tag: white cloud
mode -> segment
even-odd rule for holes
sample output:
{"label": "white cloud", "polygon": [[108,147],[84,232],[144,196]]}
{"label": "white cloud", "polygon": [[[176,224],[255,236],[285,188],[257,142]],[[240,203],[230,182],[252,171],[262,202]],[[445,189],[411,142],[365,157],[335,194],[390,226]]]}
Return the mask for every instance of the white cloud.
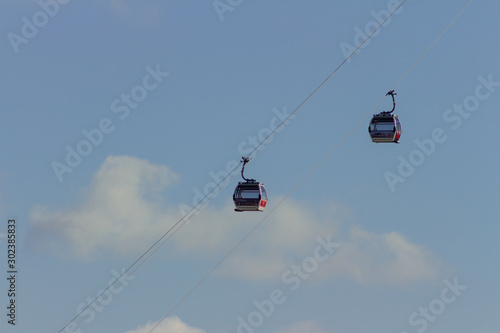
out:
{"label": "white cloud", "polygon": [[[345,232],[345,208],[332,202],[316,207],[289,198],[280,205],[217,270],[215,274],[252,280],[280,279],[283,273],[294,264],[301,264],[304,259],[312,255],[318,238],[330,235],[333,241],[342,245],[327,260],[321,263],[313,278],[317,280],[337,278],[346,278],[361,283],[405,283],[435,278],[439,267],[434,256],[422,246],[413,243],[400,233],[394,232],[378,234],[354,227]],[[177,207],[165,205],[161,195],[178,176],[167,167],[155,165],[133,157],[119,156],[107,158],[95,176],[80,205],[67,210],[53,211],[43,206],[36,206],[32,213],[33,224],[31,230],[39,247],[50,247],[57,243],[57,250],[67,253],[69,248],[70,252],[81,258],[92,259],[105,252],[136,257],[141,254],[173,225],[180,217]],[[234,213],[231,200],[222,208],[208,207],[181,229],[170,241],[177,248],[176,255],[189,254],[219,258],[227,253],[253,228],[264,218],[281,198],[273,197],[265,213]]]}
{"label": "white cloud", "polygon": [[[340,244],[339,248],[333,253],[327,261],[321,263],[319,269],[311,276],[314,281],[334,278],[347,278],[363,284],[399,284],[437,278],[439,265],[437,258],[422,246],[413,243],[400,233],[396,232],[378,234],[364,230],[359,227],[352,227],[345,236],[342,227],[343,208],[330,202],[320,215],[321,209],[314,209],[289,198],[234,252],[218,270],[218,274],[254,280],[280,279],[283,273],[293,265],[300,265],[304,259],[313,255],[317,237],[324,238],[331,234],[332,241]],[[221,211],[211,209],[207,215],[203,214],[203,222],[194,221],[192,227],[182,235],[184,242],[183,248],[202,253],[228,251],[244,236],[236,232],[246,226],[247,231],[266,215],[243,214],[235,216],[229,204]],[[274,198],[277,202],[282,198]]]}
{"label": "white cloud", "polygon": [[[176,316],[172,316],[167,318],[163,321],[155,328],[154,333],[171,333],[173,332],[178,333],[205,333],[206,331],[202,329],[192,327],[183,322]],[[134,330],[128,331],[124,333],[148,333],[159,323],[155,322],[149,322],[145,325],[139,327]]]}
{"label": "white cloud", "polygon": [[137,253],[145,250],[151,241],[173,224],[177,216],[169,213],[162,207],[161,192],[170,184],[177,179],[177,175],[171,171],[168,167],[152,165],[147,161],[125,156],[108,157],[95,175],[92,183],[85,193],[82,204],[65,211],[52,211],[46,207],[40,205],[35,207],[32,213],[33,226],[32,233],[38,237],[32,237],[35,243],[40,246],[42,242],[54,243],[41,235],[59,234],[59,243],[68,243],[73,253],[82,258],[90,259],[103,250],[109,251],[124,255]]}
{"label": "white cloud", "polygon": [[[289,198],[281,204],[226,261],[216,273],[224,275],[254,280],[277,279],[295,260],[301,260],[313,250],[318,236],[338,234],[338,222],[332,222],[335,216],[339,216],[340,206],[331,203],[327,214],[321,215],[310,209],[306,209],[304,205]],[[224,210],[210,209],[200,217],[203,221],[194,220],[183,236],[185,247],[189,247],[191,251],[206,253],[210,251],[215,252],[227,252],[269,213],[234,213],[232,202],[228,202]],[[278,202],[283,198],[275,197],[268,208],[272,210],[272,205]],[[221,232],[213,232],[217,229]]]}
{"label": "white cloud", "polygon": [[295,323],[289,327],[280,329],[274,333],[328,333],[332,333],[330,330],[330,332],[320,329],[316,323],[317,322],[311,321],[306,321],[308,322],[303,322]]}
{"label": "white cloud", "polygon": [[400,233],[396,232],[377,234],[353,227],[347,240],[343,242],[337,253],[326,263],[327,268],[317,273],[325,276],[350,278],[360,283],[397,284],[437,278],[439,264],[437,258],[422,246],[413,243]]}

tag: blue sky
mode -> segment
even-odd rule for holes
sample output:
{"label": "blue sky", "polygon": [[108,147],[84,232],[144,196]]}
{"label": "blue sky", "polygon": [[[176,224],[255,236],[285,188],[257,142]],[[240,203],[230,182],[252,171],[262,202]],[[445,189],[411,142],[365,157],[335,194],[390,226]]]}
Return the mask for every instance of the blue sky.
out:
{"label": "blue sky", "polygon": [[[271,200],[264,213],[234,213],[231,196],[239,178],[238,170],[227,186],[123,282],[88,317],[77,316],[75,332],[141,333],[150,331],[191,333],[256,332],[283,333],[418,332],[499,333],[499,255],[500,185],[497,129],[500,118],[499,2],[474,0],[453,25],[412,69],[413,65],[470,0],[451,1],[408,1],[300,110],[246,168],[246,175],[264,182]],[[170,228],[210,188],[287,115],[293,111],[346,57],[346,50],[355,47],[397,1],[204,1],[27,1],[1,0],[1,85],[0,244],[2,332],[58,332]],[[393,87],[403,131],[400,145],[372,143],[367,132],[370,115],[392,107],[390,98],[381,99]],[[7,223],[16,219],[16,326],[8,324]],[[246,239],[171,313],[173,307],[247,235]],[[349,133],[346,139],[329,153]]]}

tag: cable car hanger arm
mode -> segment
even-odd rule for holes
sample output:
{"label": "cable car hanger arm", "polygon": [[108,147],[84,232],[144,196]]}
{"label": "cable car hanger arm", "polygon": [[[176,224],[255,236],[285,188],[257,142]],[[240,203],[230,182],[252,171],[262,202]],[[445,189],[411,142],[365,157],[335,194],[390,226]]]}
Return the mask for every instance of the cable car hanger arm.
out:
{"label": "cable car hanger arm", "polygon": [[249,179],[245,178],[244,174],[244,170],[245,166],[250,160],[250,159],[246,157],[242,157],[243,166],[242,167],[241,174],[243,179],[248,182],[255,182],[255,179]]}
{"label": "cable car hanger arm", "polygon": [[385,111],[382,113],[392,113],[395,109],[396,104],[395,101],[395,97],[393,96],[397,95],[394,90],[390,90],[386,95],[386,96],[391,95],[392,97],[393,103],[393,107],[391,111]]}

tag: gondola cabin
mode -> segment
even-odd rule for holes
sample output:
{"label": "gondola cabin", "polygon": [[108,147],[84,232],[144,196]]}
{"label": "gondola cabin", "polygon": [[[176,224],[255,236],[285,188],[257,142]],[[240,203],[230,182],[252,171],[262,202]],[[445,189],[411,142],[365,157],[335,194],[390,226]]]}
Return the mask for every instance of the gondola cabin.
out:
{"label": "gondola cabin", "polygon": [[268,199],[266,190],[263,184],[259,182],[253,181],[248,181],[244,182],[239,182],[237,186],[233,195],[233,199],[235,206],[234,210],[238,212],[251,211],[263,211],[267,204]]}
{"label": "gondola cabin", "polygon": [[398,143],[401,135],[401,124],[398,118],[398,116],[388,112],[382,112],[382,113],[374,115],[369,125],[368,129],[372,142],[379,143]]}

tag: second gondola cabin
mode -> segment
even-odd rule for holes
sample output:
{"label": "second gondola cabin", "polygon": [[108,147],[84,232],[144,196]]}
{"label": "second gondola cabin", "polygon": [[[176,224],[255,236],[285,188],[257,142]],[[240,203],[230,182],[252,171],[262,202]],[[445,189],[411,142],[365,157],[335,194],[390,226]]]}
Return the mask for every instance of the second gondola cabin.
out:
{"label": "second gondola cabin", "polygon": [[398,143],[401,135],[401,124],[397,115],[393,115],[392,113],[384,112],[373,116],[368,129],[372,142],[379,143],[387,143],[391,142]]}
{"label": "second gondola cabin", "polygon": [[393,114],[396,104],[395,99],[395,95],[397,95],[393,89],[386,94],[386,96],[392,96],[393,106],[392,111],[384,111],[378,114],[374,115],[369,125],[368,130],[369,134],[371,138],[372,142],[379,143],[398,143],[402,132],[401,128],[401,124],[399,120],[398,116]]}
{"label": "second gondola cabin", "polygon": [[244,182],[239,182],[235,190],[233,195],[233,199],[235,206],[234,210],[238,212],[251,211],[263,211],[267,204],[268,199],[266,190],[263,184],[259,182],[255,181],[248,181]]}

